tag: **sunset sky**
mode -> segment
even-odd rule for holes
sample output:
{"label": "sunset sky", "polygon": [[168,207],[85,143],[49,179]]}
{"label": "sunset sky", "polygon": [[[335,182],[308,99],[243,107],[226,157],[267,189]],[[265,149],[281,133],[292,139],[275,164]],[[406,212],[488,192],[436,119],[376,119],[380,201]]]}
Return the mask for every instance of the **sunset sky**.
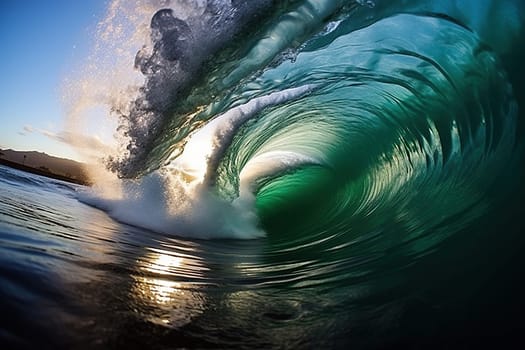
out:
{"label": "sunset sky", "polygon": [[0,3],[0,39],[3,48],[0,57],[0,66],[2,70],[2,82],[0,86],[0,117],[2,126],[0,130],[0,148],[10,148],[18,150],[36,150],[62,157],[77,158],[75,151],[68,145],[57,140],[64,129],[65,112],[62,100],[64,82],[82,63],[85,56],[89,53],[97,23],[103,17],[106,1],[79,1],[61,0],[49,1],[32,0],[28,1],[4,0]]}

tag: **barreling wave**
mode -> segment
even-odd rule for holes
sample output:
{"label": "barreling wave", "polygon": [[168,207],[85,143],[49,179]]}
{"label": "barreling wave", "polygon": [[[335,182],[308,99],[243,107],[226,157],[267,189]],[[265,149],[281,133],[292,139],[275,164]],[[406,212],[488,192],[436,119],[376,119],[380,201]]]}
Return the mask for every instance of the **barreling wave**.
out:
{"label": "barreling wave", "polygon": [[[86,199],[114,214],[117,218],[169,234],[208,237],[254,238],[265,234],[284,249],[314,246],[331,251],[399,246],[424,252],[486,213],[506,187],[499,179],[511,177],[520,149],[517,139],[518,105],[501,55],[510,55],[521,30],[522,4],[511,1],[474,3],[408,1],[400,2],[292,1],[277,5],[271,1],[233,2],[222,8],[219,1],[209,1],[197,14],[181,15],[168,8],[159,10],[151,20],[151,46],[140,49],[135,62],[147,81],[131,104],[121,126],[129,140],[128,153],[112,160],[110,167],[124,177],[135,178],[134,183],[161,183],[150,188],[131,192],[159,192],[160,202],[173,207],[153,220],[136,216],[137,206],[115,210],[116,204]],[[129,206],[129,196],[119,201],[120,206]],[[506,23],[491,13],[508,15]],[[487,29],[499,23],[498,31]]]}
{"label": "barreling wave", "polygon": [[[510,86],[496,56],[475,34],[451,21],[437,17],[413,15],[397,15],[383,20],[361,30],[339,35],[334,41],[312,44],[315,50],[304,49],[296,58],[267,71],[250,83],[255,94],[269,92],[265,86],[316,86],[309,94],[299,99],[265,109],[252,121],[239,130],[217,169],[216,192],[231,200],[243,195],[243,179],[253,184],[249,190],[256,193],[256,207],[263,226],[286,242],[293,231],[311,244],[313,234],[318,240],[335,239],[348,244],[349,232],[356,232],[355,240],[366,240],[363,231],[376,232],[390,226],[403,234],[387,244],[415,243],[430,246],[482,214],[492,204],[486,194],[502,172],[509,171],[515,149],[517,106]],[[435,230],[431,239],[415,240],[418,236]],[[299,162],[290,161],[290,153],[292,158],[316,160]]]}

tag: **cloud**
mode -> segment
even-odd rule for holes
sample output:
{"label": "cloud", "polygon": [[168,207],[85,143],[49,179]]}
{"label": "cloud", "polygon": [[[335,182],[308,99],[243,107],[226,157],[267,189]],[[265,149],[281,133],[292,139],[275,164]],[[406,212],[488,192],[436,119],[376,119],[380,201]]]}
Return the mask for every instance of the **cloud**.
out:
{"label": "cloud", "polygon": [[22,136],[28,136],[26,135],[32,133],[36,130],[30,125],[25,125],[22,130],[18,131],[17,133]]}
{"label": "cloud", "polygon": [[34,128],[30,125],[25,125],[23,128],[24,132],[25,130],[24,136],[25,134],[26,133],[32,133],[34,132]]}
{"label": "cloud", "polygon": [[31,134],[38,133],[48,138],[74,147],[80,153],[89,158],[94,158],[98,159],[103,158],[114,153],[115,149],[102,141],[98,136],[89,136],[79,133],[68,131],[55,132],[34,127],[30,125],[24,125],[22,130],[18,131],[18,134],[25,137]]}
{"label": "cloud", "polygon": [[68,131],[63,131],[56,133],[46,130],[38,130],[41,134],[51,139],[79,148],[86,150],[93,151],[104,154],[109,154],[113,152],[113,149],[108,145],[102,142],[98,137],[94,136],[89,136],[81,134]]}

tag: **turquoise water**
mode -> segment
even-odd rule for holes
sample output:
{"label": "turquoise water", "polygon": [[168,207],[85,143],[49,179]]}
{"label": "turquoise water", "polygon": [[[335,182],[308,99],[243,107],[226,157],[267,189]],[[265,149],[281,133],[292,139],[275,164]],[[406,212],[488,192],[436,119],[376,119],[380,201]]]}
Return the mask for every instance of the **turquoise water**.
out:
{"label": "turquoise water", "polygon": [[523,307],[523,204],[523,27],[523,2],[509,1],[401,1],[347,2],[343,1],[229,2],[210,1],[185,14],[162,9],[151,18],[151,43],[138,52],[134,63],[145,77],[144,85],[120,116],[120,130],[127,137],[126,152],[106,160],[109,167],[119,175],[117,196],[101,183],[90,189],[73,186],[2,168],[1,254],[1,305],[16,321],[2,315],[2,341],[30,348],[43,339],[51,347],[346,348],[499,346],[519,340]]}

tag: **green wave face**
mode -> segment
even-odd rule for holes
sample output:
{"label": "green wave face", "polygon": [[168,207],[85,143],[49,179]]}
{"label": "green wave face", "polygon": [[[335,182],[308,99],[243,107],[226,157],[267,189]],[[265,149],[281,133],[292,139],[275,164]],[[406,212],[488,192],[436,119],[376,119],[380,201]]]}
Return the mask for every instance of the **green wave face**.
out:
{"label": "green wave face", "polygon": [[[363,239],[363,231],[374,231],[391,225],[396,237],[383,237],[385,245],[413,242],[420,249],[427,249],[484,212],[490,204],[485,195],[501,172],[507,171],[514,149],[517,106],[510,86],[495,54],[472,32],[445,19],[412,15],[397,15],[383,20],[363,29],[340,35],[333,40],[325,42],[322,36],[310,43],[315,50],[304,49],[293,61],[286,61],[250,82],[250,91],[245,85],[232,99],[242,96],[247,99],[290,86],[315,85],[307,96],[263,110],[239,130],[218,169],[217,192],[232,199],[238,195],[239,179],[252,160],[270,153],[289,152],[318,161],[289,167],[257,179],[256,206],[264,228],[278,241],[288,242],[292,234],[302,240],[323,239],[327,235],[345,242],[351,239]],[[413,239],[439,226],[447,218],[455,219],[430,239],[418,241]],[[371,246],[378,249],[376,241]]]}
{"label": "green wave face", "polygon": [[[120,170],[124,176],[143,176],[155,170],[168,171],[191,137],[202,128],[213,128],[214,146],[208,157],[204,185],[215,197],[237,206],[254,207],[259,227],[266,233],[269,244],[265,257],[275,265],[282,254],[289,254],[285,260],[305,259],[317,262],[316,268],[290,269],[295,276],[308,276],[314,269],[316,278],[303,283],[312,284],[357,277],[393,259],[418,257],[434,251],[444,240],[473,225],[505,202],[505,197],[520,178],[521,76],[513,61],[519,63],[523,6],[518,2],[428,2],[424,1],[374,2],[365,7],[353,2],[323,1],[291,1],[276,7],[268,6],[259,27],[246,36],[239,34],[236,42],[217,50],[203,65],[198,78],[191,80],[159,124],[163,127],[149,140],[142,156],[128,161]],[[349,259],[361,259],[366,262],[366,268],[354,263],[348,269]],[[285,279],[291,276],[279,269],[279,276]],[[507,22],[498,15],[509,14]]]}

